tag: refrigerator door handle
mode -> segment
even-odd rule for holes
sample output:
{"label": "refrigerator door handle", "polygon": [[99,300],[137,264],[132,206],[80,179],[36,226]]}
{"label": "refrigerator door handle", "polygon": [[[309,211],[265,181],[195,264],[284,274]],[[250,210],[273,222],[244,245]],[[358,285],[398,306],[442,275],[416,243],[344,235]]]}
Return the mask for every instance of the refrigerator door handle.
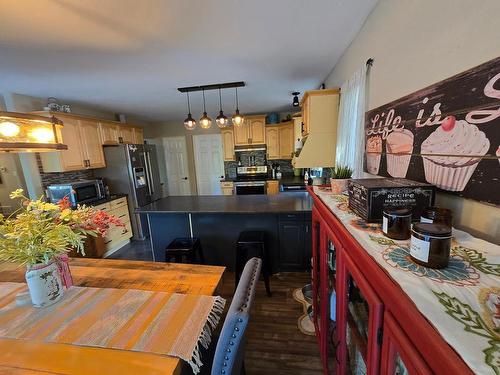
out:
{"label": "refrigerator door handle", "polygon": [[147,181],[148,187],[149,192],[151,196],[154,194],[153,184],[152,175],[151,176],[152,171],[150,159],[149,152],[144,152],[144,157],[145,161]]}

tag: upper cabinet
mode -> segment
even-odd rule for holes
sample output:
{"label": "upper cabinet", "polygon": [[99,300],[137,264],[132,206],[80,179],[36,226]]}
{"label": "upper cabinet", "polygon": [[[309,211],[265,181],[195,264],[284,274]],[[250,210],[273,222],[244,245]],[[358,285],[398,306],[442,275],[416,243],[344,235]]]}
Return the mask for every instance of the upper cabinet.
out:
{"label": "upper cabinet", "polygon": [[133,144],[135,143],[134,134],[134,128],[126,126],[120,126],[119,142],[122,143],[129,144]]}
{"label": "upper cabinet", "polygon": [[134,143],[137,144],[142,144],[144,143],[143,128],[138,127],[134,127],[133,130],[134,136],[133,134]]}
{"label": "upper cabinet", "polygon": [[95,120],[57,113],[56,116],[63,121],[64,125],[61,131],[62,142],[67,145],[69,149],[61,151],[41,153],[40,155],[44,172],[61,172],[105,167],[105,162],[104,155],[101,143],[101,136],[99,122]]}
{"label": "upper cabinet", "polygon": [[235,146],[242,146],[260,144],[265,144],[265,137],[266,133],[265,128],[265,115],[258,115],[254,116],[246,116],[244,123],[240,126],[234,126],[234,142]]}
{"label": "upper cabinet", "polygon": [[291,159],[294,148],[294,126],[292,122],[287,122],[276,125],[266,126],[265,130],[266,134],[267,159],[271,160],[276,159]]}
{"label": "upper cabinet", "polygon": [[323,90],[311,90],[305,92],[301,102],[302,112],[302,136],[305,137],[309,134],[312,124],[316,128],[322,128],[330,126],[331,121],[337,122],[339,97],[339,89],[327,89]]}
{"label": "upper cabinet", "polygon": [[120,129],[120,125],[118,123],[109,121],[110,122],[104,121],[100,121],[99,125],[101,132],[101,137],[102,145],[115,145],[119,144]]}
{"label": "upper cabinet", "polygon": [[233,130],[229,129],[225,129],[221,131],[223,145],[224,157],[224,161],[235,161],[234,144]]}

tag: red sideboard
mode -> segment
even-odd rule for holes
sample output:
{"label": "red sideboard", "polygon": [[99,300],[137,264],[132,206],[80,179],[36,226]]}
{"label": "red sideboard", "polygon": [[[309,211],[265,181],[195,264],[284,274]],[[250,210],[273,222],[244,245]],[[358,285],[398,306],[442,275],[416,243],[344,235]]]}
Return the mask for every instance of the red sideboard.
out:
{"label": "red sideboard", "polygon": [[[384,270],[372,259],[338,219],[308,186],[308,190],[314,201],[312,216],[312,274],[314,322],[325,374],[405,374],[396,369],[403,365],[410,374],[472,374],[471,370],[419,311],[411,300]],[[330,320],[330,296],[333,291],[336,295],[335,321]]]}

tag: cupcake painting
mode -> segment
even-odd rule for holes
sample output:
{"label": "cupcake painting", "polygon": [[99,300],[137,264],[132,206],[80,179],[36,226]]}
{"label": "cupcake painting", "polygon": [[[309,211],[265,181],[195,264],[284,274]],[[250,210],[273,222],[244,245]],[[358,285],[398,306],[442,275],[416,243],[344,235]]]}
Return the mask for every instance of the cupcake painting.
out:
{"label": "cupcake painting", "polygon": [[464,120],[457,121],[454,116],[448,116],[436,130],[431,133],[421,146],[426,181],[442,189],[450,191],[463,191],[482,157],[487,153],[490,146],[490,142],[483,132],[475,125],[471,124]]}
{"label": "cupcake painting", "polygon": [[379,136],[372,136],[367,139],[366,144],[367,172],[373,174],[378,174],[381,159],[382,151],[382,138]]}
{"label": "cupcake painting", "polygon": [[392,177],[405,178],[407,173],[413,149],[414,136],[412,132],[406,129],[399,129],[389,134],[386,140],[386,145],[387,171]]}

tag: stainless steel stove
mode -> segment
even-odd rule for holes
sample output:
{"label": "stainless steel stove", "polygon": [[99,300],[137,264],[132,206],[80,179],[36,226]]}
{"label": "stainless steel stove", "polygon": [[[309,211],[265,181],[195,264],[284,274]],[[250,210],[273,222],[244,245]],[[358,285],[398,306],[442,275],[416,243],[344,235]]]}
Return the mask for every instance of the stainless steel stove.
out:
{"label": "stainless steel stove", "polygon": [[265,166],[257,166],[237,167],[237,177],[234,183],[235,191],[237,195],[265,194],[266,194],[266,182],[268,175],[268,167],[264,165]]}

